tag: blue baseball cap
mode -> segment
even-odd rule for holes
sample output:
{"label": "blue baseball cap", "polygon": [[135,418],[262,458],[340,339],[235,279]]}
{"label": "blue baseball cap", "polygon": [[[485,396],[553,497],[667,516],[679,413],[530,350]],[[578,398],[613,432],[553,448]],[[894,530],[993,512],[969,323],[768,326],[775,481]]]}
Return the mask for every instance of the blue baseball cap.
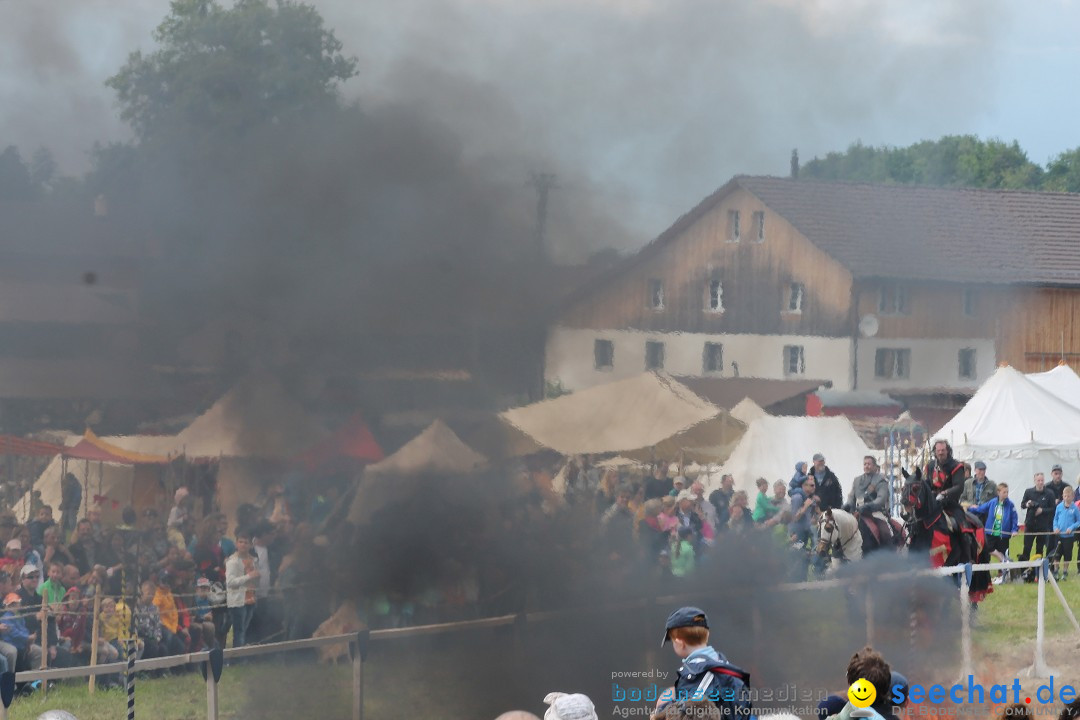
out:
{"label": "blue baseball cap", "polygon": [[665,628],[665,632],[662,643],[662,647],[669,641],[669,630],[682,627],[698,627],[709,628],[707,616],[704,611],[696,607],[689,606],[683,607],[675,611],[668,617]]}

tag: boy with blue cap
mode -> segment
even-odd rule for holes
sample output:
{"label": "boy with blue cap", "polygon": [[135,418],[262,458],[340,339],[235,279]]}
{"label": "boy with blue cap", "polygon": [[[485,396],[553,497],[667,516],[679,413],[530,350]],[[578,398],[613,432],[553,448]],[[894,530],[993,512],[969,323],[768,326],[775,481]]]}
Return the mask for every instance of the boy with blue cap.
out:
{"label": "boy with blue cap", "polygon": [[749,688],[750,678],[747,672],[729,663],[726,658],[709,644],[709,625],[705,611],[695,607],[683,607],[672,613],[667,619],[662,647],[670,641],[676,655],[682,659],[674,687],[666,690],[659,699],[652,718],[669,718],[674,711],[677,718],[693,707],[708,704],[715,706],[718,716],[724,718],[750,718],[752,710]]}

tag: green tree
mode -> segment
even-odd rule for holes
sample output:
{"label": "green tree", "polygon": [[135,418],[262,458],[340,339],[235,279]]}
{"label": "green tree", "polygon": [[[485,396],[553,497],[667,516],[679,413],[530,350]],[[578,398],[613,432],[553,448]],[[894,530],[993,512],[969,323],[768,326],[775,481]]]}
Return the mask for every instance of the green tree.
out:
{"label": "green tree", "polygon": [[312,6],[288,0],[239,0],[229,9],[214,0],[173,0],[170,13],[153,34],[159,48],[150,54],[132,53],[123,68],[105,83],[117,92],[122,116],[143,142],[173,132],[233,135],[310,110],[333,104],[337,98],[337,84],[355,75],[357,61],[341,54],[342,46]]}
{"label": "green tree", "polygon": [[1060,154],[1049,162],[1043,183],[1043,189],[1055,191],[1074,192],[1080,192],[1080,148],[1075,148]]}
{"label": "green tree", "polygon": [[864,182],[995,188],[1037,189],[1042,185],[1044,172],[1040,166],[1031,162],[1017,142],[1007,143],[993,139],[983,141],[974,135],[960,135],[919,142],[907,147],[869,147],[857,142],[842,153],[834,152],[810,161],[802,171],[803,177]]}
{"label": "green tree", "polygon": [[37,190],[33,182],[29,168],[23,160],[18,148],[12,145],[0,152],[0,200],[27,200],[32,199],[37,195]]}

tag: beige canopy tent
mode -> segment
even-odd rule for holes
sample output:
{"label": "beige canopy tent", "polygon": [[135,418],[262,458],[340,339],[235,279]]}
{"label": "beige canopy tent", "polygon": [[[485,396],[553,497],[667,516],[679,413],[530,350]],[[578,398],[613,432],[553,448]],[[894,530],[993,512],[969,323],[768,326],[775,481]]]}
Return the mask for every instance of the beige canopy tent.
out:
{"label": "beige canopy tent", "polygon": [[354,524],[359,525],[369,520],[375,512],[391,502],[405,498],[423,490],[420,480],[450,476],[466,476],[484,467],[487,463],[487,459],[467,446],[440,420],[436,420],[426,429],[387,458],[366,468],[357,486],[348,514],[348,520]]}
{"label": "beige canopy tent", "polygon": [[288,395],[274,378],[263,375],[252,375],[236,385],[175,437],[177,449],[190,459],[216,459],[224,457],[237,457],[287,460],[327,437],[327,430],[312,419],[304,409]]}
{"label": "beige canopy tent", "polygon": [[706,401],[666,374],[657,372],[648,372],[634,377],[601,385],[558,398],[504,411],[499,417],[541,446],[565,455],[617,453],[635,459],[673,458],[681,454],[687,460],[718,462],[725,460],[746,429],[745,424],[735,419],[726,411]]}

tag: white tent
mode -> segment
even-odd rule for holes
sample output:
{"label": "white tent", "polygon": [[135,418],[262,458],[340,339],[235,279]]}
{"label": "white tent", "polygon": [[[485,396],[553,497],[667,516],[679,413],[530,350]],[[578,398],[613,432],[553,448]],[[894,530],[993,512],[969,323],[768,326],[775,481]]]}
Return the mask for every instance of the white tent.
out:
{"label": "white tent", "polygon": [[1070,366],[1062,364],[1049,371],[1029,374],[1026,377],[1044,389],[1073,406],[1080,408],[1080,377]]}
{"label": "white tent", "polygon": [[746,397],[736,404],[730,411],[731,416],[748,425],[759,418],[767,416],[769,414],[750,397]]}
{"label": "white tent", "polygon": [[751,504],[756,493],[754,482],[761,476],[772,484],[777,480],[789,481],[794,473],[795,464],[800,461],[810,462],[814,454],[820,452],[825,456],[827,466],[837,475],[846,494],[850,489],[856,476],[862,473],[863,457],[873,454],[856,432],[848,419],[842,416],[814,417],[765,416],[753,421],[719,473],[709,473],[709,484],[714,487],[723,474],[733,474],[736,489],[745,490],[751,497]]}
{"label": "white tent", "polygon": [[1012,496],[1018,496],[1033,484],[1032,477],[1035,472],[1049,473],[1054,464],[1062,464],[1066,480],[1071,484],[1080,470],[1080,408],[1075,407],[1011,367],[1001,367],[982,386],[960,412],[934,436],[950,442],[958,459],[968,462],[982,460],[988,465],[987,476],[996,481],[1009,482]]}

